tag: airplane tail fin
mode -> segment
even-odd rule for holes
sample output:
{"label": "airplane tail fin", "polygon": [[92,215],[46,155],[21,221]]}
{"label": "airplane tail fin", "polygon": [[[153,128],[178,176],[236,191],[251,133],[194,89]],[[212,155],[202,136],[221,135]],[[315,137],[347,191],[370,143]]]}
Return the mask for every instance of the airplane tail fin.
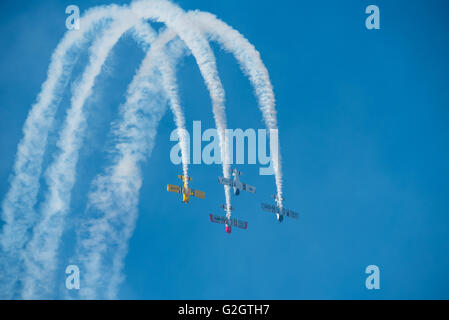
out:
{"label": "airplane tail fin", "polygon": [[272,197],[277,201],[283,201],[286,199],[284,197],[280,197],[276,194],[273,194]]}
{"label": "airplane tail fin", "polygon": [[[228,207],[224,204],[220,204],[220,208],[224,209],[225,211],[227,208]],[[230,211],[233,211],[234,209],[234,207],[232,206],[230,206]]]}
{"label": "airplane tail fin", "polygon": [[182,180],[184,183],[187,179],[187,181],[192,181],[192,178],[191,177],[187,177],[187,178],[183,175],[178,175],[178,178]]}
{"label": "airplane tail fin", "polygon": [[234,176],[239,176],[243,174],[243,173],[235,168],[234,167],[233,172]]}

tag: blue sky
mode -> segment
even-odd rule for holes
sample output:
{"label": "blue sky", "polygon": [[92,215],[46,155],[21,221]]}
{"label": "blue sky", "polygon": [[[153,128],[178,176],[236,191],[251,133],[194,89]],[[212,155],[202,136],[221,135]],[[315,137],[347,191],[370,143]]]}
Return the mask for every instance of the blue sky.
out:
{"label": "blue sky", "polygon": [[[284,179],[285,205],[300,213],[300,220],[278,224],[272,216],[261,211],[260,202],[268,202],[275,189],[273,177],[258,175],[258,165],[241,165],[242,179],[257,187],[257,195],[245,194],[232,198],[236,216],[249,222],[247,231],[235,230],[229,237],[223,227],[209,222],[208,213],[222,213],[218,205],[224,201],[224,194],[216,178],[221,172],[221,166],[192,165],[193,187],[206,191],[206,200],[193,199],[189,205],[182,204],[178,196],[166,192],[165,184],[176,183],[182,167],[170,163],[169,152],[174,143],[168,140],[174,127],[172,114],[167,113],[161,121],[153,153],[142,169],[144,181],[141,191],[137,226],[130,243],[124,271],[126,279],[120,290],[121,299],[449,299],[449,204],[449,127],[448,54],[449,11],[446,1],[345,1],[185,0],[175,2],[186,10],[197,9],[210,12],[241,32],[260,52],[271,78],[276,94]],[[48,1],[0,1],[0,198],[5,196],[24,120],[44,81],[52,52],[65,32],[65,6],[76,3],[82,11],[110,1]],[[97,79],[95,93],[88,103],[89,125],[77,170],[77,181],[72,198],[72,210],[60,255],[62,266],[72,254],[73,244],[70,223],[84,209],[90,181],[104,166],[110,123],[116,119],[118,105],[124,101],[125,90],[144,55],[129,38],[120,41],[106,65],[106,71]],[[219,71],[226,93],[228,124],[231,128],[264,128],[262,118],[250,85],[232,56],[213,44]],[[190,130],[194,120],[201,120],[203,128],[214,127],[209,95],[193,58],[189,55],[180,62],[178,73],[181,98]],[[381,14],[381,30],[365,29],[365,7],[370,4],[378,4]],[[380,290],[366,290],[364,269],[372,263],[380,267]],[[44,165],[51,161],[57,134],[55,130],[50,136],[50,145]],[[74,73],[82,71],[86,57],[82,55]],[[60,105],[66,108],[70,97],[68,89]],[[56,118],[59,124],[66,109],[62,108]],[[58,278],[65,282],[62,267]]]}

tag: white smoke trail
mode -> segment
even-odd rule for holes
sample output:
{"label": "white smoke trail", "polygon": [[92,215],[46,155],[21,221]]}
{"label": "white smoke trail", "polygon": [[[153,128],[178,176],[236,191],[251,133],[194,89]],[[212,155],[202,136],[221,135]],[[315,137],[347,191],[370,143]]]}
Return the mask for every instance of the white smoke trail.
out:
{"label": "white smoke trail", "polygon": [[[161,63],[159,68],[162,74],[162,79],[165,90],[169,98],[172,111],[175,116],[175,120],[178,131],[179,140],[180,140],[182,162],[183,168],[183,175],[188,178],[188,165],[190,156],[188,146],[189,141],[188,140],[187,131],[185,127],[185,119],[178,94],[178,90],[175,73],[171,64],[164,59],[160,59],[160,57],[155,57],[155,59]],[[168,31],[161,36],[163,41],[160,41],[161,47],[165,46],[164,42],[168,42],[163,36],[167,35],[167,39],[173,38],[176,34],[173,32]],[[155,48],[154,53],[162,52],[162,50]],[[184,183],[188,187],[188,179],[185,179]]]}
{"label": "white smoke trail", "polygon": [[92,30],[95,26],[116,15],[120,8],[115,5],[94,8],[87,11],[84,16],[82,30],[70,31],[66,33],[53,53],[47,74],[47,78],[43,85],[36,102],[32,107],[25,122],[23,129],[23,137],[18,146],[13,172],[10,179],[10,187],[2,203],[2,218],[4,223],[0,239],[0,243],[3,251],[0,265],[0,298],[10,298],[14,296],[15,287],[17,287],[18,275],[22,270],[20,253],[29,239],[29,231],[35,223],[37,216],[34,211],[39,187],[39,178],[41,174],[43,157],[47,143],[48,133],[53,124],[54,118],[61,95],[70,75],[72,67],[76,61],[76,54],[86,43]]}
{"label": "white smoke trail", "polygon": [[[223,173],[225,177],[229,177],[229,167],[225,147],[227,144],[225,139],[224,130],[226,127],[226,119],[224,113],[224,93],[216,71],[215,60],[208,44],[195,29],[193,22],[184,16],[182,10],[165,1],[160,1],[156,0],[151,2],[145,2],[142,8],[142,1],[135,5],[136,13],[138,13],[140,9],[144,9],[142,17],[154,19],[164,22],[175,31],[179,33],[181,37],[188,45],[194,54],[207,85],[210,92],[213,104],[214,116],[219,133],[220,147],[224,164],[223,167]],[[57,215],[59,209],[63,209],[67,206],[67,202],[64,204],[63,192],[51,190],[57,197],[47,197],[52,201],[48,208],[54,208],[54,219],[58,227],[62,222]],[[70,150],[70,147],[65,155],[77,155],[76,144],[77,137],[66,135],[66,138],[72,138],[74,147]],[[69,172],[63,179],[70,184],[74,174]],[[227,204],[230,204],[230,197],[229,188],[225,187]],[[67,132],[77,133],[75,120],[72,130],[68,129]],[[66,158],[60,162],[68,162],[69,167],[75,165]],[[124,165],[120,168],[133,171],[132,166],[127,168]],[[130,234],[124,234],[127,243]],[[89,94],[90,89],[86,89],[86,99]],[[83,116],[81,112],[80,123],[84,121]],[[126,248],[122,248],[120,252],[126,253]],[[118,254],[117,261],[123,261]],[[51,216],[46,222],[52,222]],[[46,246],[50,249],[54,250],[54,244],[52,247]],[[82,112],[82,107],[83,103],[79,103]],[[275,170],[281,167],[275,165]],[[32,240],[39,238],[39,234]],[[64,189],[70,191],[71,188]],[[59,234],[56,231],[54,235]],[[59,185],[63,186],[64,182]],[[276,171],[280,172],[280,168]],[[71,159],[75,159],[76,163],[76,157]]]}
{"label": "white smoke trail", "polygon": [[[248,75],[253,86],[261,109],[266,126],[270,129],[277,129],[277,124],[274,95],[267,69],[263,64],[259,54],[256,50],[240,33],[224,23],[211,14],[196,11],[187,13],[192,16],[192,20],[200,27],[202,31],[208,34],[211,39],[220,43],[225,49],[233,54],[239,62],[245,74]],[[114,268],[112,273],[116,279],[111,281],[109,293],[115,293],[120,282],[120,271],[126,251],[127,241],[120,241],[118,242],[126,247],[121,250],[117,250],[118,253],[113,261],[113,265],[118,265],[118,268]],[[282,179],[280,158],[273,154],[273,164],[278,195],[282,196]],[[134,221],[128,221],[130,227],[126,229],[130,231],[128,238],[134,228]],[[278,204],[282,206],[282,201]]]}
{"label": "white smoke trail", "polygon": [[[184,175],[188,176],[187,168],[189,153],[187,147],[187,140],[184,114],[180,104],[174,67],[179,59],[184,53],[184,45],[182,41],[178,40],[172,43],[167,50],[170,54],[163,54],[163,48],[177,35],[172,31],[167,29],[154,44],[154,46],[148,54],[146,63],[154,63],[159,64],[159,69],[162,75],[162,83],[164,88],[164,92],[168,97],[170,106],[175,116],[175,121],[177,126],[180,139],[181,151],[183,160],[182,161],[184,169]],[[124,259],[127,253],[128,242],[135,228],[135,220],[129,219],[125,216],[124,223],[124,229],[125,235],[124,239],[118,239],[118,249],[112,260],[111,276],[107,290],[107,298],[112,299],[116,298],[119,286],[123,280],[122,272]],[[135,212],[137,213],[136,207],[139,193],[137,191],[136,196]],[[150,143],[154,144],[154,136],[153,138]],[[150,145],[150,151],[153,145]],[[153,53],[155,57],[152,57]]]}
{"label": "white smoke trail", "polygon": [[[140,175],[135,156],[139,153],[122,150],[122,154],[115,167],[108,169],[109,176],[98,177],[94,185],[96,189],[89,198],[89,203],[106,215],[88,223],[87,239],[83,243],[81,252],[90,252],[83,261],[87,264],[89,276],[88,284],[82,295],[89,298],[96,297],[97,293],[94,287],[101,281],[100,276],[105,274],[101,269],[101,253],[109,249],[104,241],[107,237],[111,241],[109,229],[118,222],[110,223],[115,219],[124,219],[128,227],[124,228],[125,232],[124,237],[117,237],[120,241],[116,242],[121,249],[117,250],[116,257],[113,263],[118,271],[112,273],[118,275],[122,267],[123,258],[126,254],[128,240],[134,229],[137,200],[136,196],[140,187]],[[213,103],[213,107],[217,128],[221,134],[221,145],[222,155],[224,155],[224,128],[226,128],[226,119],[224,113],[224,93],[217,74],[214,57],[209,46],[196,31],[191,21],[185,19],[182,10],[165,1],[144,2],[140,1],[132,4],[137,14],[143,13],[144,18],[156,19],[165,23],[169,28],[173,28],[184,41],[195,56],[196,59],[210,92]],[[110,199],[123,199],[125,204],[132,204],[131,199],[135,199],[133,207],[120,203],[118,212],[112,208]],[[222,156],[225,160],[223,167],[225,176],[229,176],[229,167],[226,158]],[[120,282],[120,278],[116,276],[116,280],[112,279],[110,288],[116,288]],[[227,188],[227,202],[230,208],[230,197],[229,188]],[[112,289],[108,291],[113,297],[116,290]],[[130,176],[134,177],[134,182],[127,181]],[[129,189],[132,185],[134,192],[133,197]],[[124,218],[124,210],[129,218]],[[136,98],[131,97],[130,101],[136,101]],[[123,170],[127,167],[133,170]],[[127,145],[123,143],[119,148]],[[136,119],[134,114],[131,118]]]}
{"label": "white smoke trail", "polygon": [[[193,20],[189,18],[181,8],[165,0],[139,0],[132,3],[131,7],[137,14],[141,13],[144,18],[151,19],[164,23],[177,34],[186,44],[195,58],[211,97],[215,124],[218,132],[221,157],[223,164],[223,174],[225,178],[230,178],[230,169],[227,148],[228,148],[227,140],[225,134],[225,130],[227,126],[224,101],[225,101],[225,94],[217,71],[215,57],[208,43],[196,26]],[[224,185],[227,207],[231,206],[230,188]]]}
{"label": "white smoke trail", "polygon": [[[66,215],[70,199],[70,192],[73,186],[75,177],[74,173],[81,141],[82,127],[85,121],[83,111],[84,101],[90,94],[96,76],[100,71],[109,51],[124,31],[131,27],[137,18],[148,18],[164,22],[181,36],[194,54],[211,95],[216,123],[221,136],[220,141],[222,153],[224,155],[224,131],[226,127],[226,120],[224,112],[224,93],[217,73],[214,56],[208,44],[195,29],[191,22],[186,19],[182,10],[168,2],[159,0],[149,1],[142,1],[133,3],[132,8],[136,16],[124,18],[114,22],[116,31],[105,35],[105,42],[97,41],[91,53],[91,63],[84,73],[82,82],[76,87],[72,102],[72,106],[68,113],[67,119],[58,144],[62,152],[48,170],[47,180],[50,186],[50,190],[42,209],[44,217],[35,229],[34,237],[27,247],[26,263],[29,273],[25,281],[23,297],[32,297],[37,290],[44,293],[48,286],[51,277],[46,275],[51,275],[56,265],[55,260],[63,228],[64,216]],[[225,159],[223,167],[225,176],[229,176],[228,166]],[[228,204],[230,200],[229,188],[226,187]],[[37,255],[37,248],[42,248],[43,254]],[[40,284],[38,279],[45,280]],[[99,53],[93,54],[97,49]]]}
{"label": "white smoke trail", "polygon": [[124,258],[127,252],[128,240],[132,235],[137,217],[137,208],[139,191],[141,184],[140,164],[144,162],[151,153],[154,143],[158,123],[165,109],[164,94],[168,96],[170,102],[175,92],[166,90],[167,82],[172,89],[175,85],[169,83],[175,79],[170,77],[164,80],[167,74],[162,71],[162,80],[156,70],[161,68],[161,61],[173,70],[174,61],[183,53],[180,41],[172,43],[169,50],[171,58],[167,57],[162,59],[162,48],[174,37],[174,33],[168,30],[161,35],[152,45],[129,87],[125,104],[121,108],[122,120],[114,134],[119,142],[112,152],[116,155],[111,166],[106,169],[104,174],[97,176],[92,184],[88,199],[88,206],[87,211],[99,212],[100,217],[89,218],[78,237],[79,246],[73,262],[81,261],[85,273],[84,284],[80,291],[81,297],[90,299],[99,297],[115,298],[118,286],[122,280],[121,273]]}
{"label": "white smoke trail", "polygon": [[[106,214],[100,219],[90,221],[88,225],[90,226],[85,243],[90,246],[91,256],[87,256],[86,261],[92,264],[88,274],[97,276],[91,278],[87,289],[82,295],[86,298],[93,298],[98,296],[95,287],[105,274],[111,274],[103,284],[109,288],[105,293],[108,298],[115,298],[118,287],[122,279],[121,272],[123,261],[127,251],[128,241],[134,229],[137,212],[138,193],[141,181],[138,162],[145,158],[145,153],[135,152],[141,148],[147,150],[142,142],[146,140],[138,136],[138,131],[134,132],[132,138],[124,131],[120,135],[128,137],[127,141],[116,148],[122,152],[117,157],[113,166],[109,167],[106,175],[99,176],[93,185],[95,191],[90,194],[89,198],[91,206]],[[211,16],[200,16],[202,27],[219,42],[236,55],[244,70],[250,77],[259,100],[266,124],[270,128],[276,128],[276,113],[274,109],[274,97],[266,68],[263,65],[257,52],[241,35],[234,30]],[[109,241],[109,246],[113,245],[116,249],[112,259],[112,269],[105,269],[105,253],[109,249],[104,245],[105,241]],[[134,114],[140,109],[125,105],[127,117],[134,120],[138,120]],[[244,50],[239,51],[234,45],[243,45]],[[227,35],[217,36],[221,31],[225,31]],[[109,235],[120,234],[112,240]],[[112,229],[113,225],[122,227],[117,229]],[[137,99],[130,97],[130,101],[137,101]],[[149,139],[149,144],[153,144],[153,139]],[[237,44],[232,45],[237,37]],[[131,170],[124,170],[124,168],[134,168]],[[135,122],[132,126],[139,126]],[[128,205],[121,206],[122,202]],[[139,132],[146,132],[144,129]],[[139,157],[135,158],[136,153]]]}
{"label": "white smoke trail", "polygon": [[38,292],[45,297],[51,289],[52,275],[57,264],[56,262],[57,252],[64,225],[64,219],[69,207],[71,190],[75,181],[75,170],[78,157],[78,151],[82,141],[83,129],[85,125],[85,116],[83,110],[85,100],[90,96],[95,79],[99,73],[110,51],[125,31],[132,27],[135,22],[135,18],[130,11],[122,11],[118,17],[100,39],[95,41],[89,51],[89,63],[79,82],[75,85],[71,102],[71,107],[68,112],[57,146],[61,151],[46,172],[46,179],[49,189],[41,208],[41,219],[35,227],[33,236],[26,248],[24,255],[25,266],[27,270],[24,282],[23,298],[34,298]]}
{"label": "white smoke trail", "polygon": [[[243,71],[249,78],[254,88],[266,127],[270,129],[277,129],[277,122],[275,106],[275,99],[272,85],[270,80],[268,71],[262,61],[259,53],[251,43],[242,35],[237,31],[219,19],[214,15],[209,13],[198,11],[190,11],[188,14],[201,30],[208,35],[210,39],[218,42],[226,50],[232,53],[238,61]],[[279,143],[277,138],[277,150],[271,150],[271,154],[272,158],[277,190],[280,200],[278,205],[282,206],[282,200],[283,188],[281,163]]]}
{"label": "white smoke trail", "polygon": [[[163,52],[165,45],[176,37],[176,33],[170,30],[166,30],[152,46],[153,48],[148,52],[142,67],[147,71],[152,69],[145,64],[153,63],[155,60],[162,75],[162,81],[165,91],[168,96],[170,108],[174,116],[175,124],[177,128],[178,132],[181,149],[181,159],[183,170],[183,175],[188,178],[189,151],[187,137],[187,132],[185,126],[185,118],[183,109],[182,109],[178,93],[178,90],[175,73],[172,65],[166,58]],[[143,39],[147,38],[148,31],[145,24],[139,24],[135,29],[139,38]],[[188,185],[188,179],[184,182]]]}

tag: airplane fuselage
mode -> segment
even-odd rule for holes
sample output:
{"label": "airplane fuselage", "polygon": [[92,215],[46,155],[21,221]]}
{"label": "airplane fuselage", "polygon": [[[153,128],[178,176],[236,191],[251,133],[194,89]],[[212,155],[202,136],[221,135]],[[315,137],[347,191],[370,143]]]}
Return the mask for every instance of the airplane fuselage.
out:
{"label": "airplane fuselage", "polygon": [[233,192],[235,196],[238,196],[242,190],[246,191],[253,194],[256,192],[256,188],[240,181],[239,176],[242,173],[235,169],[234,169],[232,173],[233,177],[232,179],[230,178],[218,177],[219,183],[225,185],[229,186],[233,188]]}
{"label": "airplane fuselage", "polygon": [[276,217],[280,224],[283,220],[283,215],[282,215],[278,213],[276,213]]}
{"label": "airplane fuselage", "polygon": [[188,186],[184,185],[182,189],[182,202],[184,203],[188,203],[189,201],[190,190]]}
{"label": "airplane fuselage", "polygon": [[227,223],[229,222],[226,222],[225,227],[225,229],[226,233],[230,234],[232,229],[230,224]]}
{"label": "airplane fuselage", "polygon": [[243,184],[239,179],[239,178],[238,174],[234,174],[234,185],[233,187],[234,193],[237,197],[240,193],[240,189],[241,191],[243,188]]}

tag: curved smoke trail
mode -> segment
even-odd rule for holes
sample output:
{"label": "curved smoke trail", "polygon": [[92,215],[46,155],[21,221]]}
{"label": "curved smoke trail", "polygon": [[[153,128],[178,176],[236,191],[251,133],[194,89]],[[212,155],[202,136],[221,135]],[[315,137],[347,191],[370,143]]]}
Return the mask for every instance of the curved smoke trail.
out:
{"label": "curved smoke trail", "polygon": [[[96,226],[88,233],[92,235],[102,231],[104,234],[102,238],[89,242],[90,246],[100,245],[96,253],[99,254],[101,250],[105,251],[106,247],[101,247],[108,234],[116,234],[117,230],[110,230],[112,225],[121,225],[124,238],[118,238],[113,241],[114,245],[117,249],[112,262],[112,269],[101,269],[97,267],[96,272],[88,272],[97,275],[90,281],[89,293],[83,296],[89,298],[95,297],[93,286],[98,283],[100,275],[110,274],[104,285],[109,287],[105,294],[110,298],[114,298],[118,287],[122,279],[121,272],[123,261],[127,251],[128,241],[135,227],[136,212],[137,208],[138,189],[133,193],[124,188],[136,177],[124,175],[120,168],[125,167],[119,159],[131,159],[122,154],[115,159],[115,164],[108,169],[109,175],[103,175],[98,177],[95,184],[95,191],[90,194],[90,202],[98,211],[113,213],[114,220],[122,216],[120,224],[116,222],[103,225],[104,220],[91,223]],[[239,62],[243,70],[249,77],[259,101],[265,122],[268,128],[272,129],[277,128],[276,113],[274,105],[274,95],[267,71],[260,58],[259,54],[251,44],[239,33],[211,14],[196,11],[187,13],[193,16],[196,23],[201,27],[202,31],[208,34],[212,40],[219,42],[225,49],[233,53]],[[144,147],[139,145],[139,141],[145,141],[143,138],[126,140],[132,150]],[[130,193],[134,195],[135,199],[132,206],[126,206],[119,209],[121,203],[130,197]],[[139,168],[137,159],[133,162],[127,162],[128,167]],[[280,170],[275,170],[276,178],[281,181]],[[278,183],[278,195],[282,192],[282,184]],[[154,62],[154,59],[147,59],[143,64]],[[276,157],[273,160],[275,168],[281,168],[276,163]],[[98,262],[101,258],[97,255],[95,259],[90,259]],[[163,46],[163,42],[159,38],[157,42]],[[154,43],[154,48],[159,46]],[[129,118],[135,119],[135,115]],[[122,135],[127,134],[122,131]],[[130,212],[135,213],[130,216]],[[119,192],[124,190],[128,192]]]}
{"label": "curved smoke trail", "polygon": [[[119,20],[130,29],[141,18],[164,22],[172,31],[171,39],[176,33],[185,42],[195,57],[211,96],[223,163],[223,175],[229,178],[229,161],[227,157],[226,124],[224,109],[224,92],[216,69],[215,58],[207,42],[203,37],[203,31],[213,40],[220,42],[225,49],[233,53],[253,84],[267,127],[277,128],[274,96],[267,71],[254,47],[236,31],[212,15],[199,12],[185,14],[183,10],[165,0],[143,1],[134,2],[130,7],[134,14],[133,22],[127,20],[116,6],[91,10],[88,12],[102,12],[97,15],[97,20],[105,19],[117,12],[112,29],[120,24]],[[44,217],[36,229],[36,233],[27,248],[26,261],[34,279],[27,279],[24,297],[30,297],[36,289],[45,289],[44,283],[34,280],[45,278],[41,271],[53,270],[47,260],[55,262],[56,252],[62,231],[63,221],[70,199],[70,191],[74,181],[74,172],[81,140],[84,117],[82,108],[85,100],[90,94],[95,78],[107,56],[107,52],[98,56],[91,55],[91,65],[87,67],[83,76],[88,80],[86,85],[79,83],[72,98],[72,108],[67,115],[73,115],[73,119],[67,118],[58,146],[62,151],[48,171],[47,180],[50,187],[50,192],[42,209]],[[22,247],[26,242],[26,232],[34,221],[27,208],[33,208],[37,192],[43,154],[46,142],[34,141],[26,130],[31,124],[43,132],[33,137],[46,137],[54,115],[49,107],[57,97],[57,84],[65,73],[57,68],[51,72],[54,61],[63,67],[70,64],[58,56],[61,61],[55,60],[55,51],[49,71],[49,77],[42,87],[48,98],[43,104],[38,100],[25,124],[24,137],[20,144],[11,188],[3,204],[3,214],[7,223],[4,230],[5,236],[15,228],[20,231],[23,239],[16,248]],[[122,195],[127,195],[120,204],[127,208],[136,208],[141,179],[137,163],[145,158],[148,154],[143,153],[143,159],[127,152],[129,145],[125,141],[117,146],[123,156],[107,173],[117,178],[115,182]],[[128,240],[133,231],[137,214],[136,209],[131,210],[129,218],[123,217],[123,209],[109,215],[101,224],[94,220],[87,223],[87,231],[104,231],[115,218],[123,219],[125,228],[116,235],[116,241],[119,245],[112,261],[114,271],[109,291],[113,297],[120,282],[120,272],[127,249]],[[124,128],[128,129],[124,136],[137,143],[144,143],[137,128],[147,128],[150,137],[155,135],[158,122],[164,111],[163,103],[156,103],[147,112],[148,121],[136,118],[132,108],[124,113]],[[167,92],[178,129],[186,125],[177,94],[177,87],[171,63],[164,64],[156,54],[153,60],[161,62],[159,66],[162,76],[163,89]],[[16,210],[19,206],[21,192],[22,196],[31,195],[30,199],[24,203],[23,217],[17,224],[11,210]],[[278,195],[282,195],[282,181],[280,161],[275,158],[273,164],[276,176]],[[145,88],[156,101],[162,100],[160,89],[150,81]],[[104,212],[98,202],[102,194],[95,191],[90,194],[90,205]],[[126,101],[139,109],[137,101],[142,101],[144,95],[141,90]],[[184,175],[187,176],[186,155],[180,136]],[[38,257],[37,249],[42,246],[47,250],[48,256]],[[42,119],[33,114],[34,109],[38,114],[49,111],[49,119]],[[225,186],[227,207],[230,207],[230,188]],[[121,34],[104,34],[113,43],[114,36],[120,38]],[[102,175],[94,183],[101,192]],[[152,139],[145,149],[150,152],[152,148]],[[32,150],[32,152],[23,152],[23,145]],[[2,245],[10,249],[15,247],[9,243],[5,246],[2,240]],[[25,193],[21,188],[23,184],[30,192]],[[99,239],[88,239],[85,243],[94,242]],[[65,51],[61,49],[59,55],[67,55]],[[154,74],[150,79],[155,80],[158,74]],[[1,237],[8,241],[14,237]],[[57,225],[55,231],[48,228]],[[106,46],[102,45],[97,48],[103,50]],[[104,245],[104,251],[111,250]],[[83,21],[83,29],[88,24]],[[100,263],[95,259],[89,262]],[[94,290],[86,295],[95,294]],[[46,87],[54,87],[49,91]],[[64,45],[60,44],[57,50]]]}
{"label": "curved smoke trail", "polygon": [[[159,67],[158,67],[162,75],[162,83],[165,91],[168,96],[170,108],[174,116],[175,122],[178,132],[181,149],[181,154],[183,170],[183,176],[188,177],[189,152],[187,131],[185,127],[185,118],[178,93],[178,89],[175,72],[172,63],[171,63],[165,59],[166,54],[163,54],[164,46],[176,37],[176,33],[170,30],[165,30],[153,45],[153,47],[148,53],[146,59],[156,61]],[[184,181],[188,186],[188,178]]]}
{"label": "curved smoke trail", "polygon": [[[199,30],[192,19],[189,18],[181,8],[165,0],[155,0],[151,1],[145,0],[136,0],[131,6],[137,14],[141,13],[144,18],[158,21],[166,24],[168,28],[172,29],[184,41],[194,57],[200,70],[210,94],[215,123],[218,133],[221,156],[223,164],[223,174],[225,178],[230,178],[230,169],[227,148],[227,140],[225,135],[225,131],[227,124],[225,110],[225,94],[217,71],[215,57],[207,41]],[[231,203],[230,186],[224,186],[227,206],[230,209]]]}
{"label": "curved smoke trail", "polygon": [[[152,151],[159,121],[165,111],[163,98],[163,94],[172,95],[161,83],[175,81],[174,78],[162,79],[156,72],[160,60],[156,58],[165,44],[172,40],[174,34],[168,29],[153,43],[129,87],[125,104],[120,109],[122,119],[114,135],[119,142],[112,151],[115,155],[111,165],[106,169],[104,174],[97,176],[92,184],[88,199],[87,211],[98,213],[86,221],[86,225],[78,235],[78,247],[74,262],[81,261],[86,274],[81,294],[82,298],[97,298],[101,296],[115,299],[116,289],[121,280],[121,272],[124,257],[127,251],[128,241],[134,230],[137,217],[137,208],[139,192],[141,181],[140,164],[144,162]],[[182,42],[178,40],[169,47],[170,56],[167,53],[165,63],[173,69],[174,64],[183,52]],[[162,78],[166,77],[166,73],[161,72]],[[98,292],[103,288],[105,292]],[[111,252],[111,248],[116,249]]]}
{"label": "curved smoke trail", "polygon": [[23,128],[23,137],[18,146],[13,172],[10,179],[10,187],[2,203],[2,218],[5,223],[0,236],[0,243],[3,250],[0,269],[0,297],[11,298],[17,286],[18,276],[22,269],[21,257],[18,252],[23,249],[29,238],[29,231],[35,223],[37,216],[34,211],[39,187],[39,178],[41,174],[43,157],[47,143],[47,137],[53,123],[58,104],[61,98],[61,94],[67,83],[73,66],[76,60],[76,55],[87,42],[90,34],[96,25],[116,16],[121,9],[115,5],[106,6],[93,8],[87,11],[83,20],[83,30],[67,32],[53,53],[47,74],[47,78],[43,85],[36,102],[32,107],[28,115]]}
{"label": "curved smoke trail", "polygon": [[[161,53],[163,52],[164,46],[176,37],[176,33],[170,30],[166,30],[157,41],[154,41],[153,31],[144,23],[139,23],[134,28],[136,42],[143,42],[144,47],[152,42],[153,50],[147,53],[147,58],[157,60],[158,68],[162,76],[162,82],[165,91],[168,96],[170,108],[173,114],[176,127],[178,132],[181,149],[181,161],[183,169],[183,175],[188,177],[189,151],[187,137],[188,137],[185,125],[185,116],[180,102],[174,68],[172,64],[166,59],[166,55]],[[186,180],[186,184],[188,185],[188,180]],[[148,50],[150,49],[148,45]]]}
{"label": "curved smoke trail", "polygon": [[[78,156],[78,152],[82,142],[82,127],[85,123],[85,117],[83,113],[84,102],[90,94],[95,80],[110,50],[125,31],[129,29],[141,19],[150,19],[162,22],[174,30],[182,38],[194,55],[201,72],[211,95],[216,126],[219,132],[222,155],[225,155],[224,140],[224,133],[226,126],[226,117],[224,111],[224,93],[216,69],[215,58],[208,43],[186,17],[182,9],[164,0],[155,0],[151,1],[139,1],[132,4],[130,8],[134,15],[128,12],[124,13],[114,22],[114,26],[105,34],[103,39],[95,42],[91,51],[90,64],[86,69],[79,84],[75,88],[71,108],[68,112],[64,127],[58,143],[61,152],[47,171],[47,181],[50,187],[45,202],[42,206],[43,218],[36,227],[33,238],[26,248],[25,261],[28,272],[23,293],[24,298],[33,296],[37,289],[45,294],[56,264],[57,251],[63,228],[64,218],[67,213],[70,200],[70,193],[75,180],[75,169]],[[226,159],[223,163],[223,170],[225,175],[229,176],[229,166]],[[229,186],[225,188],[228,204],[230,200]],[[37,254],[39,247],[44,253]]]}
{"label": "curved smoke trail", "polygon": [[[218,42],[225,50],[231,52],[235,57],[239,63],[243,71],[249,78],[254,89],[267,128],[272,129],[277,129],[277,123],[274,94],[268,71],[262,61],[260,54],[248,40],[236,30],[225,23],[212,14],[196,10],[188,13],[203,32],[207,34],[211,40]],[[277,191],[280,199],[279,203],[282,205],[282,195],[283,191],[281,163],[279,147],[278,141],[278,152],[274,151],[272,155]]]}
{"label": "curved smoke trail", "polygon": [[26,248],[24,259],[27,270],[24,285],[23,298],[33,298],[38,291],[44,297],[49,289],[56,263],[57,252],[64,225],[64,219],[69,207],[71,191],[75,182],[75,172],[79,149],[82,142],[82,137],[86,119],[83,110],[84,103],[91,94],[94,82],[111,50],[124,32],[134,25],[134,15],[129,11],[122,11],[119,16],[97,41],[96,40],[89,50],[89,63],[79,81],[74,87],[71,102],[71,106],[67,113],[66,119],[56,147],[61,151],[47,170],[46,179],[49,190],[41,207],[41,219],[35,227],[33,236]]}

